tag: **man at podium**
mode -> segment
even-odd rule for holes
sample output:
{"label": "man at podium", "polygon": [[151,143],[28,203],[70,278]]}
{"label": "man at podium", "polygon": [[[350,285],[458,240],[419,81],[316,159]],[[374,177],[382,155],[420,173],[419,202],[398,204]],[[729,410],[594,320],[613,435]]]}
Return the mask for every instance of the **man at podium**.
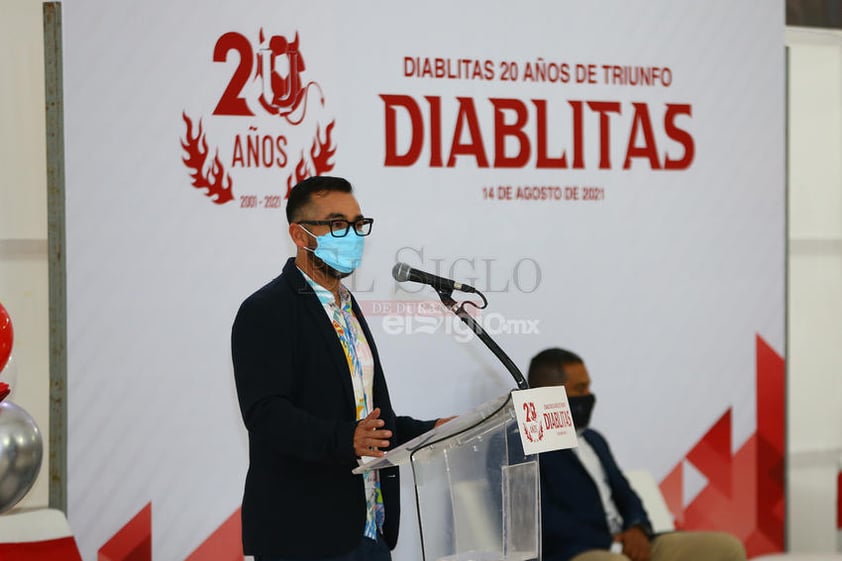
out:
{"label": "man at podium", "polygon": [[743,561],[747,558],[743,545],[730,534],[719,532],[675,532],[653,535],[650,521],[640,499],[631,487],[614,459],[607,442],[601,434],[588,427],[596,397],[590,391],[590,376],[582,358],[572,352],[556,347],[541,352],[532,358],[527,378],[531,387],[563,385],[567,393],[574,424],[580,437],[578,448],[544,453],[540,456],[543,560],[550,561]]}
{"label": "man at podium", "polygon": [[435,422],[395,416],[374,340],[358,304],[341,281],[361,264],[364,238],[372,232],[373,219],[363,216],[348,180],[332,177],[312,177],[297,184],[290,192],[287,205],[288,232],[296,248],[296,256],[288,260],[280,275],[243,301],[232,328],[232,353],[239,404],[249,439],[249,464],[242,507],[243,552],[261,561],[300,559],[329,559],[333,561],[388,561],[397,538],[400,515],[398,468],[352,475],[360,456],[383,456],[383,451],[432,429]]}

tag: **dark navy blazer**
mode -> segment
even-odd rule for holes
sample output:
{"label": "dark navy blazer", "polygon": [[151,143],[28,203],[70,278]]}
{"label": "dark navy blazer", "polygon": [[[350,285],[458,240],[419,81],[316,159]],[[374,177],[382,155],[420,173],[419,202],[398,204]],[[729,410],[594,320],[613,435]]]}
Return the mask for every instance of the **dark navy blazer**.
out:
{"label": "dark navy blazer", "polygon": [[[363,478],[350,472],[356,465],[352,436],[357,425],[352,381],[344,351],[324,308],[291,258],[285,265],[282,274],[250,296],[241,305],[232,328],[232,353],[238,398],[249,441],[249,464],[242,506],[242,535],[245,554],[300,558],[334,557],[352,551],[361,541],[366,515]],[[394,415],[374,339],[355,300],[352,305],[373,354],[375,365],[373,384],[374,406],[379,407],[387,428],[394,433],[390,443],[394,447],[432,428],[434,423]],[[396,544],[400,514],[398,468],[379,471],[386,516],[382,535],[391,548]]]}
{"label": "dark navy blazer", "polygon": [[[565,561],[585,551],[595,549],[609,550],[612,540],[597,486],[572,450],[560,450],[540,454],[542,525],[542,547],[543,559],[550,561]],[[630,486],[614,459],[607,442],[602,435],[591,429],[585,429],[581,435],[593,448],[600,460],[605,471],[612,494],[612,498],[623,518],[623,530],[639,525],[647,535],[651,535],[651,525],[640,499]]]}

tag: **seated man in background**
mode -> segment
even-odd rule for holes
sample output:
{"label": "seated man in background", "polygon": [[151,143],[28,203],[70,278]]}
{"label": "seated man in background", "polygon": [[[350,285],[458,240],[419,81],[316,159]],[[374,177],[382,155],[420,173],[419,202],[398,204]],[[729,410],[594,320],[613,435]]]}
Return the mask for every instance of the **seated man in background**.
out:
{"label": "seated man in background", "polygon": [[572,352],[557,348],[541,351],[531,360],[528,375],[529,387],[560,385],[565,387],[579,438],[578,448],[543,453],[540,457],[543,558],[550,561],[742,561],[747,559],[743,545],[730,534],[718,532],[675,532],[653,535],[650,522],[640,499],[632,489],[616,463],[603,436],[587,426],[596,399],[590,390],[590,378],[583,360]]}

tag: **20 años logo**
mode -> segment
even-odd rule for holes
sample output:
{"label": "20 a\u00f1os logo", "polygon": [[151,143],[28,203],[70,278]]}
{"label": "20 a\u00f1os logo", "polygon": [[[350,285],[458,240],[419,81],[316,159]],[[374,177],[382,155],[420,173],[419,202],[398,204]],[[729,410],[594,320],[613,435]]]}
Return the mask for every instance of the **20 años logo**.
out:
{"label": "20 a\u00f1os logo", "polygon": [[200,190],[214,203],[219,205],[239,201],[239,206],[245,208],[279,208],[294,184],[308,177],[332,171],[336,148],[333,140],[334,118],[327,112],[324,93],[318,82],[305,79],[306,67],[297,31],[292,40],[282,35],[267,36],[261,28],[255,47],[246,36],[236,32],[223,33],[216,41],[211,58],[225,73],[215,106],[209,117],[191,117],[184,109],[182,116],[186,129],[181,141],[183,152],[182,161],[189,171],[193,187]]}

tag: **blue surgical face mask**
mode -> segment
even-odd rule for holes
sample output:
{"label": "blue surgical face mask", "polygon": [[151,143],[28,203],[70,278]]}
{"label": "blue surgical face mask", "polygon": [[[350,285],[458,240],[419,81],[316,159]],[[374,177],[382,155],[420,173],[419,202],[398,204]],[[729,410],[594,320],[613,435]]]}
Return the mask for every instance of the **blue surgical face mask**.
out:
{"label": "blue surgical face mask", "polygon": [[336,237],[329,233],[317,236],[302,226],[299,226],[306,232],[315,238],[317,242],[316,250],[305,248],[332,268],[341,273],[350,274],[360,266],[364,247],[364,238],[356,234],[352,228],[344,237]]}

